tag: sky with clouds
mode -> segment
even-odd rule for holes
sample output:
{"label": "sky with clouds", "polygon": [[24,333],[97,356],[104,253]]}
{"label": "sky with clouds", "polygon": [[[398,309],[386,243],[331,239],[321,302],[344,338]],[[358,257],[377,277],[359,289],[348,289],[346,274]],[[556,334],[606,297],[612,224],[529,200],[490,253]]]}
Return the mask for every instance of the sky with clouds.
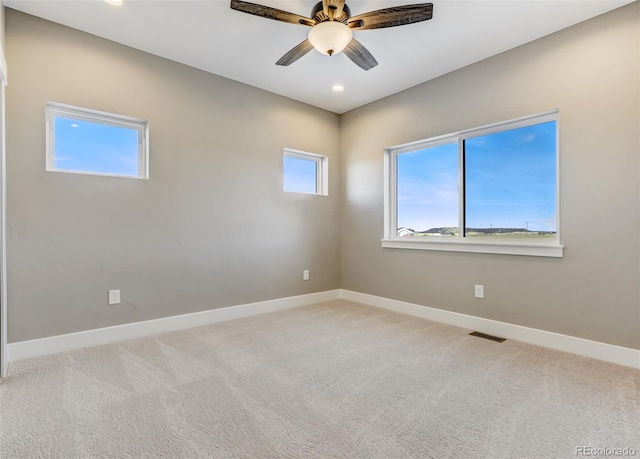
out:
{"label": "sky with clouds", "polygon": [[[467,139],[465,143],[465,215],[467,228],[525,228],[536,231],[556,231],[556,122],[552,121],[535,125]],[[432,228],[458,226],[459,188],[458,183],[458,143],[453,143],[397,155],[398,191],[398,226],[423,231]]]}

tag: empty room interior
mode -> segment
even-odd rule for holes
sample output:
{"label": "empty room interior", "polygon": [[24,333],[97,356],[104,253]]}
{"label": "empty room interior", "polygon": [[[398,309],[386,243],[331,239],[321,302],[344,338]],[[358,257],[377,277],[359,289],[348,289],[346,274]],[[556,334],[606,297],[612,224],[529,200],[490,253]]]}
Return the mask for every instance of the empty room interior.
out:
{"label": "empty room interior", "polygon": [[262,1],[6,0],[0,6],[1,149],[0,276],[0,457],[439,458],[618,457],[640,455],[640,1],[486,1],[440,0],[416,4],[391,0],[266,0]]}

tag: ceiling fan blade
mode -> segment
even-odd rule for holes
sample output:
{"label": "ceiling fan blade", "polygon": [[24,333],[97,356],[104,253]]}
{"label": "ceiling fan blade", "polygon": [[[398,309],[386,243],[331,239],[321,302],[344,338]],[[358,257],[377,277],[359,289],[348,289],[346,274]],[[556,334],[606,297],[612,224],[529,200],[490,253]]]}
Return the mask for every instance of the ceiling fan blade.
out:
{"label": "ceiling fan blade", "polygon": [[359,42],[355,39],[352,39],[351,41],[344,50],[345,55],[357,65],[364,70],[367,71],[373,68],[378,65],[378,63],[371,53]]}
{"label": "ceiling fan blade", "polygon": [[307,40],[305,40],[299,44],[288,52],[277,61],[275,65],[283,66],[287,66],[296,61],[305,55],[313,49],[313,45]]}
{"label": "ceiling fan blade", "polygon": [[393,7],[378,10],[366,13],[353,17],[348,20],[347,25],[354,30],[361,30],[385,28],[404,25],[428,20],[432,18],[433,14],[433,3],[425,3],[423,4],[416,4]]}
{"label": "ceiling fan blade", "polygon": [[299,24],[313,27],[316,22],[312,19],[292,13],[262,5],[252,3],[241,0],[231,0],[230,8],[235,10],[269,19],[295,24]]}

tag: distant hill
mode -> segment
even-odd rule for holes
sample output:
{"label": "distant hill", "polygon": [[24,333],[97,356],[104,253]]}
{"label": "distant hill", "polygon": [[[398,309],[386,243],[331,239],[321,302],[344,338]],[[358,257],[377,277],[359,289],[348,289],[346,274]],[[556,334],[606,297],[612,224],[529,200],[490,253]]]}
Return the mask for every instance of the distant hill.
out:
{"label": "distant hill", "polygon": [[[537,235],[548,234],[555,234],[555,231],[539,231],[529,230],[525,228],[503,228],[500,227],[496,228],[467,228],[465,233],[490,234],[513,234],[517,233],[522,234],[533,234]],[[457,234],[459,229],[456,227],[440,227],[438,228],[430,228],[429,230],[421,231],[416,231],[416,234],[433,234],[452,235]]]}
{"label": "distant hill", "polygon": [[458,228],[456,227],[443,227],[439,228],[432,228],[428,230],[424,231],[418,231],[415,233],[426,234],[434,234],[453,235],[458,233]]}
{"label": "distant hill", "polygon": [[537,231],[531,231],[525,228],[467,228],[466,232],[474,232],[486,234],[514,233],[530,233],[534,232],[537,233]]}

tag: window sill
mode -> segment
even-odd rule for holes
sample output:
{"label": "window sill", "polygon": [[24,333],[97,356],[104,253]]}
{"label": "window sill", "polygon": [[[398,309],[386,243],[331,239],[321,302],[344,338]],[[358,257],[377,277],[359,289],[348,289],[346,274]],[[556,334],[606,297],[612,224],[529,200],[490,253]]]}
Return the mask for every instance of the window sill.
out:
{"label": "window sill", "polygon": [[563,257],[563,250],[564,246],[555,243],[549,244],[530,243],[490,242],[483,242],[451,240],[445,241],[429,241],[410,239],[383,239],[381,242],[383,248],[423,250],[462,252],[529,256],[550,257],[558,258]]}

